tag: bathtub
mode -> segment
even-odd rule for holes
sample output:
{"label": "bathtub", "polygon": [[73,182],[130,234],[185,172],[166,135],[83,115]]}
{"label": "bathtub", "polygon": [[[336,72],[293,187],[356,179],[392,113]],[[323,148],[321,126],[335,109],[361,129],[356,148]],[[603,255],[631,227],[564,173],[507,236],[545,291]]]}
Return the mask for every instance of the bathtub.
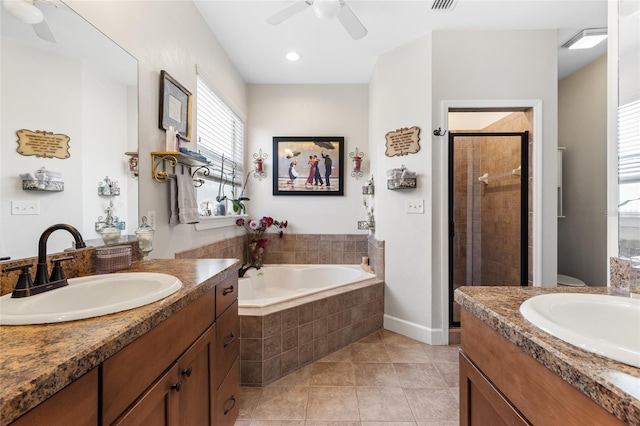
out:
{"label": "bathtub", "polygon": [[246,272],[244,277],[239,279],[239,290],[238,295],[239,307],[264,307],[310,295],[327,290],[369,279],[376,276],[365,271],[358,265],[301,265],[297,264],[285,265],[275,264],[263,267],[259,270],[252,269]]}

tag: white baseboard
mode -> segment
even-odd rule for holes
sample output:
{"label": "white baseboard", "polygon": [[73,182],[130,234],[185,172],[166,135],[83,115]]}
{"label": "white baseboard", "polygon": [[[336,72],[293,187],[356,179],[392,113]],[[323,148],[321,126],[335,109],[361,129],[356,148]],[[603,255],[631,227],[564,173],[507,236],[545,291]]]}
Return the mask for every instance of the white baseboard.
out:
{"label": "white baseboard", "polygon": [[427,344],[436,345],[448,345],[448,330],[438,329],[434,329],[417,324],[398,318],[388,315],[384,315],[384,321],[383,325],[385,329],[395,332]]}

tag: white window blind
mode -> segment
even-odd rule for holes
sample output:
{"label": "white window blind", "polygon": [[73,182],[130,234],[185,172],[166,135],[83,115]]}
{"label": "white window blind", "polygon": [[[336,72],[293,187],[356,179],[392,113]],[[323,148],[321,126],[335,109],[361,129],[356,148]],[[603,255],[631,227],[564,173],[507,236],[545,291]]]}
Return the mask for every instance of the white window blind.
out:
{"label": "white window blind", "polygon": [[619,106],[618,111],[618,165],[619,183],[623,183],[640,182],[640,99]]}
{"label": "white window blind", "polygon": [[201,74],[197,75],[197,106],[196,111],[197,117],[198,151],[211,160],[213,168],[211,178],[218,179],[222,164],[223,154],[225,159],[224,170],[229,182],[234,164],[236,176],[243,176],[244,121],[217,95]]}

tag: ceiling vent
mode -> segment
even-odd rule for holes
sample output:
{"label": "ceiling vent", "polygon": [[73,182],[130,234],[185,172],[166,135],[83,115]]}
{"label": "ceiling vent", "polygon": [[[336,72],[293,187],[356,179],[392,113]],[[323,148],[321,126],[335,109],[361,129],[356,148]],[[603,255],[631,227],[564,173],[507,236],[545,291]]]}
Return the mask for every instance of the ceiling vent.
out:
{"label": "ceiling vent", "polygon": [[458,0],[434,0],[431,6],[431,10],[434,11],[450,11],[454,9],[456,4],[457,4]]}

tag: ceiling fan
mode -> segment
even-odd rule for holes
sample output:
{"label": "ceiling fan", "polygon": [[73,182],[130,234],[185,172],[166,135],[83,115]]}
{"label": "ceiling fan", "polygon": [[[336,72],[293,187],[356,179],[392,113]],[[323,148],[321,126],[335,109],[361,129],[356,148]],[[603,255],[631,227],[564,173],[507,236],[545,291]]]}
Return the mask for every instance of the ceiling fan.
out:
{"label": "ceiling fan", "polygon": [[344,0],[300,0],[268,18],[267,22],[273,25],[277,25],[310,7],[318,18],[326,20],[336,18],[336,16],[346,30],[355,41],[367,35],[367,30],[359,20]]}
{"label": "ceiling fan", "polygon": [[44,17],[42,10],[34,4],[40,3],[58,7],[58,0],[2,0],[5,9],[12,15],[27,24],[31,24],[37,36],[49,42],[56,43],[56,40]]}

